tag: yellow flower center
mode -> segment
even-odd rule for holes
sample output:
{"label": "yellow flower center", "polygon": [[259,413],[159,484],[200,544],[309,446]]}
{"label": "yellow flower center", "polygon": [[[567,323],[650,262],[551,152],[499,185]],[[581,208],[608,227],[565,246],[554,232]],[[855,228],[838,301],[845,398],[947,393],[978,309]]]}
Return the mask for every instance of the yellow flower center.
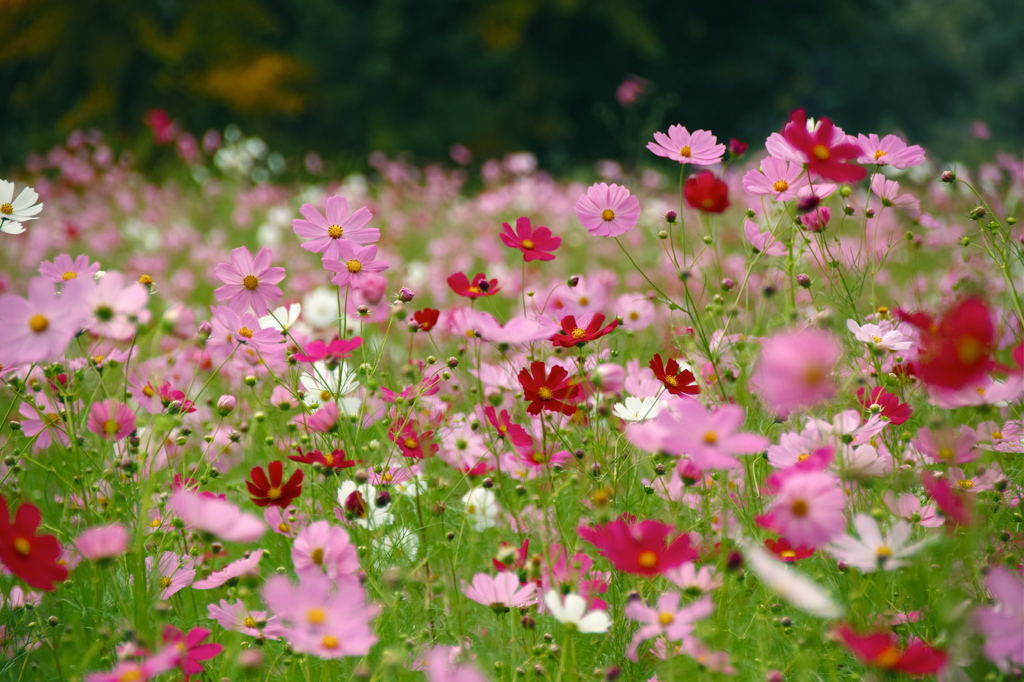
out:
{"label": "yellow flower center", "polygon": [[881,562],[887,559],[892,556],[892,550],[888,547],[884,545],[880,545],[876,551],[876,555]]}
{"label": "yellow flower center", "polygon": [[319,566],[322,565],[324,552],[323,548],[317,547],[311,553],[311,559],[313,563]]}
{"label": "yellow flower center", "polygon": [[885,649],[875,656],[872,661],[874,665],[885,668],[892,668],[901,660],[901,656],[897,649],[893,646],[889,645]]}
{"label": "yellow flower center", "polygon": [[253,336],[253,332],[250,328],[246,327],[241,327],[238,331],[238,335],[248,339],[251,339]]}
{"label": "yellow flower center", "polygon": [[938,454],[941,459],[948,460],[952,459],[954,455],[953,451],[948,447],[942,447],[938,449]]}
{"label": "yellow flower center", "polygon": [[661,612],[658,617],[658,621],[662,626],[666,626],[670,624],[674,621],[674,615],[668,612]]}
{"label": "yellow flower center", "polygon": [[811,386],[817,385],[825,379],[827,373],[821,366],[811,366],[805,370],[803,377],[806,385]]}
{"label": "yellow flower center", "polygon": [[335,459],[333,455],[333,454],[328,453],[323,455],[324,460],[326,464],[331,465],[334,463]]}
{"label": "yellow flower center", "polygon": [[143,387],[142,392],[146,397],[153,397],[156,393],[155,389],[151,385],[147,384],[147,385]]}
{"label": "yellow flower center", "polygon": [[152,520],[149,524],[151,528],[159,528],[162,523],[162,519],[158,517]]}
{"label": "yellow flower center", "polygon": [[347,270],[351,273],[355,274],[360,272],[363,267],[361,262],[357,260],[354,259],[347,261],[346,266]]}
{"label": "yellow flower center", "polygon": [[549,459],[545,452],[539,451],[535,451],[531,454],[531,458],[534,463],[540,464],[547,463]]}
{"label": "yellow flower center", "polygon": [[257,624],[255,620],[250,616],[246,616],[243,622],[244,626],[251,628],[255,628]]}
{"label": "yellow flower center", "polygon": [[73,271],[67,271],[62,274],[62,281],[68,281],[77,278],[77,273]]}
{"label": "yellow flower center", "polygon": [[259,285],[259,281],[257,277],[253,275],[248,275],[243,278],[242,284],[244,288],[250,291],[254,291]]}
{"label": "yellow flower center", "polygon": [[671,387],[677,387],[679,383],[675,376],[666,375],[664,381],[665,384]]}
{"label": "yellow flower center", "polygon": [[103,424],[103,429],[105,433],[109,435],[113,435],[117,433],[119,429],[119,423],[114,419],[107,419]]}
{"label": "yellow flower center", "polygon": [[31,331],[38,334],[46,331],[49,325],[48,319],[43,315],[37,313],[29,318],[28,324]]}
{"label": "yellow flower center", "polygon": [[789,183],[784,180],[778,180],[773,183],[773,190],[776,192],[782,192],[786,191],[789,187]]}
{"label": "yellow flower center", "polygon": [[333,649],[337,648],[339,644],[338,640],[334,637],[330,635],[327,635],[322,638],[321,643],[322,647],[326,649]]}
{"label": "yellow flower center", "polygon": [[784,559],[796,559],[796,552],[792,550],[783,550],[779,555]]}
{"label": "yellow flower center", "polygon": [[962,479],[957,482],[958,487],[962,489],[969,489],[973,488],[974,484],[973,480],[967,479]]}
{"label": "yellow flower center", "polygon": [[13,544],[15,552],[21,556],[28,556],[31,552],[31,543],[26,538],[20,537],[14,538]]}
{"label": "yellow flower center", "polygon": [[409,437],[404,440],[404,444],[407,449],[414,449],[418,447],[418,441],[413,438]]}
{"label": "yellow flower center", "polygon": [[474,294],[478,294],[482,292],[481,291],[479,287],[475,286],[470,286],[467,291]]}
{"label": "yellow flower center", "polygon": [[547,387],[541,387],[537,392],[539,397],[543,400],[550,400],[553,396],[553,392]]}
{"label": "yellow flower center", "polygon": [[288,523],[282,521],[277,527],[280,532],[285,533],[289,533],[291,529]]}
{"label": "yellow flower center", "polygon": [[1003,437],[1003,433],[1000,431],[993,431],[991,434],[991,439],[994,440],[1001,440]]}
{"label": "yellow flower center", "polygon": [[874,152],[874,157],[876,161],[880,159],[884,156],[887,155],[888,152],[884,150],[876,150],[878,151]]}
{"label": "yellow flower center", "polygon": [[148,286],[153,284],[153,278],[147,274],[143,274],[138,278],[138,282],[144,285]]}
{"label": "yellow flower center", "polygon": [[690,145],[686,145],[681,148],[679,152],[680,156],[685,157],[692,157],[692,151]]}
{"label": "yellow flower center", "polygon": [[709,431],[704,434],[703,439],[704,443],[710,445],[715,445],[718,441],[718,434],[714,431]]}
{"label": "yellow flower center", "polygon": [[573,338],[578,340],[583,338],[586,336],[586,332],[580,327],[577,327],[572,330],[571,335]]}
{"label": "yellow flower center", "polygon": [[280,498],[282,494],[282,489],[275,487],[271,487],[267,493],[267,497],[272,500],[276,500]]}
{"label": "yellow flower center", "polygon": [[653,552],[648,550],[640,553],[638,557],[638,563],[640,567],[649,570],[655,568],[658,562],[658,556]]}
{"label": "yellow flower center", "polygon": [[830,159],[831,153],[830,149],[826,146],[822,144],[817,144],[812,149],[812,154],[818,161],[826,161]]}
{"label": "yellow flower center", "polygon": [[0,204],[0,213],[6,214],[8,215],[13,214],[14,210],[12,204],[4,202],[6,203]]}
{"label": "yellow flower center", "polygon": [[326,622],[326,613],[323,609],[317,608],[312,608],[307,611],[307,620],[310,625],[321,625]]}
{"label": "yellow flower center", "polygon": [[601,214],[602,219],[605,221],[612,221],[615,217],[615,212],[611,209],[604,209]]}
{"label": "yellow flower center", "polygon": [[333,396],[330,392],[326,390],[322,390],[320,393],[320,400],[325,403],[331,400]]}
{"label": "yellow flower center", "polygon": [[959,339],[956,344],[956,354],[961,363],[966,364],[972,364],[978,360],[984,353],[984,349],[983,345],[977,338],[969,336],[964,336]]}
{"label": "yellow flower center", "polygon": [[529,250],[534,248],[535,244],[532,240],[524,239],[521,243],[522,248]]}
{"label": "yellow flower center", "polygon": [[809,457],[810,455],[807,453],[800,453],[797,458],[798,462],[802,462],[806,461]]}
{"label": "yellow flower center", "polygon": [[331,225],[328,229],[328,236],[333,239],[338,239],[342,237],[343,233],[343,227],[336,225]]}
{"label": "yellow flower center", "polygon": [[800,518],[806,516],[809,510],[808,503],[802,499],[797,499],[791,506],[791,512],[793,516]]}
{"label": "yellow flower center", "polygon": [[170,586],[171,585],[171,581],[170,577],[164,576],[162,577],[161,577],[159,582],[161,587],[166,588]]}
{"label": "yellow flower center", "polygon": [[117,678],[117,682],[137,682],[143,679],[142,673],[138,669],[133,669],[124,672]]}
{"label": "yellow flower center", "polygon": [[872,339],[874,343],[878,344],[882,342],[882,338],[878,336],[872,336]]}

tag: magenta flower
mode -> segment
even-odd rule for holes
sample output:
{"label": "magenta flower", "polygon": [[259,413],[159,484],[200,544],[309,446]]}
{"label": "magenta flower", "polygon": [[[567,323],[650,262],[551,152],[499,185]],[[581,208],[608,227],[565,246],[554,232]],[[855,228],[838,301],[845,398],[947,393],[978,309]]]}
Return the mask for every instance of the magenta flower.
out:
{"label": "magenta flower", "polygon": [[87,424],[89,430],[99,435],[105,439],[117,441],[129,436],[135,429],[135,414],[128,405],[116,403],[109,399],[100,402],[94,403],[90,412]]}
{"label": "magenta flower", "polygon": [[858,163],[867,164],[890,165],[894,168],[902,169],[919,165],[925,161],[925,152],[919,145],[908,146],[906,142],[895,135],[888,135],[881,139],[875,134],[866,135],[860,134],[857,138],[857,142],[860,147],[861,155],[857,159]]}
{"label": "magenta flower", "polygon": [[832,476],[821,471],[795,470],[783,476],[772,508],[767,516],[758,518],[759,523],[786,539],[794,546],[818,548],[844,533],[846,526],[845,510],[846,496],[839,481]]}
{"label": "magenta flower", "polygon": [[630,231],[636,226],[640,216],[640,204],[638,199],[630,194],[628,189],[615,184],[597,183],[589,188],[586,193],[580,197],[575,206],[577,216],[584,228],[592,235],[606,237],[615,237]]}
{"label": "magenta flower", "polygon": [[788,201],[796,198],[798,189],[807,184],[806,173],[801,165],[770,156],[760,162],[760,169],[749,170],[742,178],[742,184],[748,193],[758,196],[772,196],[774,201]]}
{"label": "magenta flower", "polygon": [[219,571],[214,572],[204,579],[194,582],[192,588],[200,590],[213,589],[221,586],[232,580],[248,574],[256,575],[256,568],[263,554],[263,549],[254,551],[247,557],[230,563]]}
{"label": "magenta flower", "polygon": [[0,344],[6,360],[14,364],[38,362],[61,356],[71,340],[82,328],[88,312],[81,304],[82,286],[66,286],[58,297],[55,283],[41,277],[30,279],[27,300],[10,293],[0,297]]}
{"label": "magenta flower", "polygon": [[697,130],[691,133],[683,125],[674,125],[669,127],[668,136],[660,132],[654,132],[655,142],[647,143],[647,149],[656,155],[678,161],[682,164],[690,163],[704,166],[719,163],[724,155],[726,148],[725,144],[716,144],[717,138],[710,131],[702,130]]}
{"label": "magenta flower", "polygon": [[556,258],[552,252],[558,249],[561,244],[561,238],[553,236],[550,230],[545,226],[532,227],[530,219],[525,217],[521,217],[516,220],[516,227],[514,232],[508,223],[502,223],[503,233],[498,235],[505,246],[522,251],[524,262],[530,262],[535,260],[550,261]]}
{"label": "magenta flower", "polygon": [[830,376],[841,355],[842,349],[833,336],[827,332],[813,329],[806,329],[778,334],[764,341],[759,362],[751,379],[751,386],[773,412],[782,417],[795,410],[812,406],[832,396],[836,390]]}
{"label": "magenta flower", "polygon": [[211,659],[220,654],[224,647],[220,644],[214,643],[201,644],[212,632],[201,627],[194,627],[186,634],[172,626],[166,625],[162,633],[162,638],[165,643],[172,646],[178,653],[177,665],[185,675],[186,682],[191,675],[198,675],[203,673],[203,668],[200,662]]}
{"label": "magenta flower", "polygon": [[366,207],[361,207],[349,216],[347,198],[333,195],[326,201],[326,219],[312,204],[304,204],[300,210],[305,219],[295,219],[292,224],[296,235],[309,240],[300,245],[306,250],[315,253],[322,253],[324,258],[340,261],[339,248],[345,240],[362,245],[376,243],[380,238],[380,230],[366,227],[373,216]]}
{"label": "magenta flower", "polygon": [[388,269],[388,263],[384,261],[374,261],[378,251],[376,245],[362,246],[346,241],[340,243],[338,247],[338,259],[323,258],[323,267],[327,270],[337,273],[330,281],[340,287],[350,286],[355,289],[361,289],[368,281],[374,275]]}
{"label": "magenta flower", "polygon": [[122,524],[112,524],[90,528],[80,534],[73,544],[82,558],[93,561],[98,561],[113,558],[124,554],[127,550],[130,537],[127,529]]}
{"label": "magenta flower", "polygon": [[507,613],[510,609],[526,605],[536,601],[536,586],[532,583],[521,585],[517,574],[513,572],[504,572],[494,577],[484,573],[474,575],[471,585],[462,587],[465,595],[474,601],[494,609],[496,613]]}
{"label": "magenta flower", "polygon": [[342,575],[353,574],[359,571],[359,561],[355,545],[351,544],[348,533],[342,528],[332,525],[326,521],[317,521],[301,531],[294,541],[291,553],[296,572],[300,576],[310,573],[321,573],[333,580]]}
{"label": "magenta flower", "polygon": [[705,618],[713,612],[713,605],[709,596],[704,596],[701,600],[680,609],[680,595],[673,593],[667,593],[660,596],[655,607],[646,606],[639,598],[630,600],[624,610],[624,616],[638,622],[643,625],[633,636],[626,656],[636,662],[638,645],[643,641],[663,635],[670,641],[680,641],[690,638],[695,626],[695,622]]}
{"label": "magenta flower", "polygon": [[147,571],[151,573],[151,583],[160,586],[159,599],[165,600],[182,589],[191,585],[195,577],[195,561],[190,557],[178,555],[170,551],[166,551],[161,554],[154,570],[154,556],[146,557],[145,563]]}
{"label": "magenta flower", "polygon": [[41,276],[55,283],[62,283],[79,278],[90,279],[98,272],[101,266],[99,262],[89,263],[89,257],[85,255],[79,255],[73,261],[68,254],[60,254],[51,262],[45,261],[41,263],[38,271]]}
{"label": "magenta flower", "polygon": [[1002,566],[996,566],[991,568],[986,578],[986,585],[994,600],[994,605],[977,607],[974,612],[974,619],[978,629],[985,638],[984,654],[1004,672],[1008,672],[1012,666],[1020,667],[1024,665],[1024,580],[1019,574],[1015,575]]}
{"label": "magenta flower", "polygon": [[653,520],[646,520],[634,523],[623,517],[614,521],[593,527],[579,526],[577,531],[581,538],[595,546],[601,555],[607,559],[619,570],[629,573],[648,576],[658,575],[687,561],[694,561],[697,557],[697,550],[691,546],[691,540],[688,534],[679,532],[672,526]]}
{"label": "magenta flower", "polygon": [[[237,313],[243,313],[251,308],[257,316],[269,315],[268,303],[276,303],[284,293],[276,285],[285,278],[285,269],[281,267],[271,267],[272,251],[263,247],[254,258],[246,247],[238,247],[231,252],[230,263],[219,263],[214,270],[214,274],[225,284],[214,291],[217,301],[227,301],[229,307]],[[260,328],[258,322],[254,329]]]}
{"label": "magenta flower", "polygon": [[182,488],[173,493],[167,503],[168,508],[173,511],[188,525],[211,534],[225,541],[246,543],[258,540],[266,530],[264,523],[257,517],[240,511],[238,507],[225,500],[213,497],[208,497]]}

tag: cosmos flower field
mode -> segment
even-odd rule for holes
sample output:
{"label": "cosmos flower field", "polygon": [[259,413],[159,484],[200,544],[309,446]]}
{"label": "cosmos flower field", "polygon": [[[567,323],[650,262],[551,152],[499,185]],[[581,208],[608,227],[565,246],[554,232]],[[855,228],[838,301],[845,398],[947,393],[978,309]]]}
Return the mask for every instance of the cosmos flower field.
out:
{"label": "cosmos flower field", "polygon": [[854,134],[798,110],[762,143],[746,144],[680,124],[652,134],[643,170],[608,161],[574,179],[552,179],[528,153],[472,165],[461,147],[454,165],[420,168],[375,153],[369,176],[330,177],[311,154],[303,181],[281,179],[286,160],[236,131],[197,139],[161,118],[155,138],[176,159],[172,179],[155,183],[96,133],[77,133],[0,184],[0,680],[156,681],[161,680],[415,680],[473,682],[484,680],[1011,680],[1024,670],[1024,325],[1024,229],[1015,221],[1024,199],[1024,161],[1006,153],[976,168],[945,162],[897,134]]}

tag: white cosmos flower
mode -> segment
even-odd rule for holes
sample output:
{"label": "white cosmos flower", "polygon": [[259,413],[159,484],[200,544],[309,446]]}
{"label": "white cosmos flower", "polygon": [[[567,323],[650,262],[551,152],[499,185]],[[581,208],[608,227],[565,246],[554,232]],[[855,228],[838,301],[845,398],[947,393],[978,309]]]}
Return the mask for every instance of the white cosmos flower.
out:
{"label": "white cosmos flower", "polygon": [[[377,506],[377,491],[373,485],[366,483],[358,485],[352,481],[346,481],[339,487],[337,498],[347,518],[363,528],[374,529],[389,525],[394,522],[394,517],[388,510],[390,503],[381,506]],[[360,496],[356,498],[351,497],[356,493]]]}
{"label": "white cosmos flower", "polygon": [[607,613],[602,610],[586,611],[586,600],[579,595],[572,593],[567,594],[563,597],[555,590],[549,590],[544,597],[544,601],[552,616],[562,623],[573,628],[582,633],[606,633],[612,623]]}
{"label": "white cosmos flower", "polygon": [[297,302],[286,308],[282,306],[274,310],[273,313],[259,318],[260,328],[270,328],[285,333],[298,321],[302,311],[302,306]]}
{"label": "white cosmos flower", "polygon": [[859,569],[865,573],[870,573],[876,570],[893,570],[906,564],[900,560],[917,552],[928,540],[906,546],[911,534],[911,525],[903,520],[897,522],[887,536],[883,537],[877,523],[869,514],[856,514],[853,523],[861,538],[846,535],[837,539],[826,548],[833,557]]}
{"label": "white cosmos flower", "polygon": [[0,225],[0,232],[11,234],[19,234],[24,233],[25,229],[22,223],[18,221],[4,220]]}
{"label": "white cosmos flower", "polygon": [[11,221],[16,224],[29,220],[36,219],[43,208],[43,204],[37,204],[38,194],[30,187],[25,187],[14,200],[14,183],[4,180],[0,180],[0,216],[5,222],[5,232],[16,234],[24,230],[23,226],[16,232],[11,231],[16,227],[6,228],[6,221]]}
{"label": "white cosmos flower", "polygon": [[399,527],[384,536],[380,542],[381,557],[393,561],[399,558],[403,558],[410,562],[414,562],[418,554],[419,538],[414,532],[407,528]]}
{"label": "white cosmos flower", "polygon": [[664,403],[658,398],[654,396],[639,398],[630,396],[625,398],[624,402],[620,403],[616,403],[613,407],[613,413],[617,416],[625,421],[634,422],[646,421],[655,417],[661,412],[664,407]]}
{"label": "white cosmos flower", "polygon": [[791,568],[783,562],[772,558],[763,550],[752,543],[747,543],[744,547],[745,558],[763,584],[795,607],[814,616],[832,619],[842,617],[844,609],[832,599],[827,592],[811,579]]}
{"label": "white cosmos flower", "polygon": [[500,512],[494,493],[486,488],[476,487],[464,495],[461,500],[466,510],[467,518],[472,521],[476,530],[481,531],[495,526],[497,517]]}
{"label": "white cosmos flower", "polygon": [[[312,364],[313,374],[305,374],[299,379],[305,393],[303,400],[308,406],[315,408],[342,397],[356,389],[359,385],[356,373],[349,371],[344,363],[340,363],[337,367],[330,369],[323,360]],[[339,410],[347,414],[353,414],[348,401],[342,400],[339,405]],[[359,401],[355,400],[357,414]]]}
{"label": "white cosmos flower", "polygon": [[856,339],[872,346],[880,350],[895,351],[908,350],[913,344],[904,334],[895,330],[883,330],[880,326],[873,324],[858,325],[854,320],[847,319],[847,329],[854,334]]}
{"label": "white cosmos flower", "polygon": [[327,286],[321,286],[307,293],[302,302],[302,306],[305,321],[314,328],[325,329],[336,325],[341,317],[337,293]]}

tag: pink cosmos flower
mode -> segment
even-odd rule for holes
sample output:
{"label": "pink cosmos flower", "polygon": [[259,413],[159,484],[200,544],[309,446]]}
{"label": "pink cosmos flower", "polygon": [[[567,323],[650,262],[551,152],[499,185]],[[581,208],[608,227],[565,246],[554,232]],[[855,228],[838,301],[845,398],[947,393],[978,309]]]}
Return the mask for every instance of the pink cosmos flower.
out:
{"label": "pink cosmos flower", "polygon": [[[214,291],[217,301],[227,301],[229,308],[238,313],[243,313],[250,309],[258,316],[269,315],[268,303],[276,303],[284,293],[276,285],[285,278],[285,269],[281,267],[271,267],[272,253],[269,249],[261,248],[254,258],[246,247],[238,247],[231,252],[230,263],[219,263],[214,270],[214,274],[225,284]],[[259,329],[258,320],[253,329]]]}
{"label": "pink cosmos flower", "polygon": [[145,310],[149,297],[149,293],[144,285],[137,282],[125,282],[124,276],[118,272],[108,272],[94,283],[90,280],[82,280],[85,299],[83,303],[92,316],[85,324],[91,333],[115,340],[128,340],[135,332],[136,323],[148,321],[149,312]]}
{"label": "pink cosmos flower", "polygon": [[310,573],[322,573],[332,580],[336,579],[339,575],[356,573],[360,568],[356,547],[350,542],[348,533],[343,529],[326,521],[317,521],[301,531],[295,540],[291,554],[296,573],[300,576]]}
{"label": "pink cosmos flower", "polygon": [[1010,672],[1011,666],[1024,667],[1024,593],[1024,579],[1018,574],[1013,574],[1003,566],[996,566],[991,568],[986,578],[986,587],[994,599],[993,606],[978,606],[974,612],[974,620],[978,629],[985,638],[984,654],[1004,672]]}
{"label": "pink cosmos flower", "polygon": [[214,658],[223,651],[223,645],[215,643],[200,644],[211,634],[210,630],[198,627],[193,628],[186,634],[172,626],[166,625],[162,633],[162,639],[164,643],[172,646],[178,653],[177,667],[185,674],[185,681],[188,682],[191,675],[198,675],[203,673],[203,668],[200,662]]}
{"label": "pink cosmos flower", "polygon": [[331,361],[338,362],[351,356],[352,352],[362,345],[363,339],[357,336],[350,339],[335,339],[328,343],[318,340],[307,344],[303,353],[295,353],[294,358],[299,361],[312,363],[327,359]]}
{"label": "pink cosmos flower", "polygon": [[370,279],[378,273],[388,269],[388,263],[384,261],[375,261],[377,253],[377,245],[359,246],[346,240],[340,243],[337,250],[339,254],[338,259],[323,258],[323,267],[327,270],[337,273],[330,281],[340,287],[350,286],[354,289],[358,290],[366,286]]}
{"label": "pink cosmos flower", "polygon": [[748,193],[758,196],[772,196],[774,201],[788,201],[796,198],[798,189],[807,184],[806,173],[800,164],[769,156],[760,163],[760,169],[749,170],[742,178],[743,187]]}
{"label": "pink cosmos flower", "polygon": [[428,682],[487,682],[487,677],[482,674],[476,666],[471,663],[457,664],[457,658],[460,651],[460,647],[435,646],[427,656],[425,668]]}
{"label": "pink cosmos flower", "polygon": [[761,233],[758,224],[748,218],[744,222],[744,235],[755,250],[769,256],[782,256],[787,254],[787,250],[785,245],[774,237],[771,232]]}
{"label": "pink cosmos flower", "polygon": [[222,598],[218,604],[211,603],[207,607],[209,618],[216,620],[221,627],[253,637],[261,636],[270,640],[278,640],[283,633],[283,629],[277,616],[268,618],[266,611],[249,611],[242,602],[230,603]]}
{"label": "pink cosmos flower", "polygon": [[867,164],[888,165],[898,169],[902,169],[919,165],[925,161],[925,152],[919,145],[908,146],[906,142],[895,135],[888,135],[881,139],[875,134],[866,135],[860,134],[857,138],[857,142],[860,147],[861,155],[857,159],[858,163]]}
{"label": "pink cosmos flower", "polygon": [[560,330],[559,326],[547,318],[530,318],[519,316],[511,318],[504,325],[500,325],[493,317],[484,313],[476,321],[476,332],[482,340],[502,346],[512,346],[526,344],[531,342],[549,339]]}
{"label": "pink cosmos flower", "polygon": [[630,231],[636,226],[640,216],[640,204],[638,199],[630,194],[628,189],[615,184],[597,183],[588,189],[586,194],[581,196],[575,206],[577,216],[584,228],[592,235],[606,237],[615,237]]}
{"label": "pink cosmos flower", "polygon": [[60,254],[51,262],[45,261],[41,263],[38,271],[40,275],[53,282],[62,283],[79,278],[90,279],[100,270],[100,263],[90,263],[88,255],[78,255],[73,261],[68,254]]}
{"label": "pink cosmos flower", "polygon": [[264,523],[253,515],[241,512],[238,507],[225,500],[208,497],[182,488],[175,491],[167,502],[167,507],[173,511],[188,525],[216,536],[225,541],[245,543],[257,541],[266,530]]}
{"label": "pink cosmos flower", "polygon": [[126,437],[134,431],[136,423],[135,414],[127,405],[118,403],[109,399],[100,402],[94,403],[90,412],[87,425],[89,430],[99,435],[105,439],[117,441]]}
{"label": "pink cosmos flower", "polygon": [[162,673],[176,667],[179,656],[178,650],[173,647],[169,647],[141,662],[131,661],[121,662],[110,671],[90,674],[85,677],[85,682],[123,682],[127,680],[133,682],[147,682]]}
{"label": "pink cosmos flower", "polygon": [[214,572],[204,579],[194,582],[192,588],[200,590],[213,589],[219,587],[236,578],[246,575],[253,575],[257,573],[256,568],[263,554],[263,549],[258,549],[247,557],[230,563],[219,571]]}
{"label": "pink cosmos flower", "polygon": [[43,393],[36,398],[34,405],[23,401],[19,408],[19,413],[22,418],[20,422],[22,433],[29,438],[35,438],[33,445],[33,450],[40,450],[48,448],[54,441],[65,446],[69,445],[68,435],[63,416],[65,411],[63,406],[58,407],[56,403]]}
{"label": "pink cosmos flower", "polygon": [[944,522],[938,515],[934,506],[930,505],[922,505],[917,496],[911,493],[904,493],[897,498],[891,490],[884,493],[884,500],[886,505],[894,515],[923,527],[937,527],[942,526]]}
{"label": "pink cosmos flower", "polygon": [[691,163],[704,166],[719,163],[723,158],[726,148],[725,144],[716,144],[717,138],[710,131],[702,130],[695,130],[692,134],[683,125],[671,125],[667,135],[660,132],[654,132],[655,142],[647,143],[647,149],[656,155],[675,160],[683,164]]}
{"label": "pink cosmos flower", "polygon": [[880,173],[872,174],[870,186],[872,193],[879,197],[884,207],[898,207],[905,208],[911,217],[916,218],[920,215],[920,201],[911,194],[899,194],[900,187],[897,181],[888,179]]}
{"label": "pink cosmos flower", "polygon": [[691,545],[691,539],[688,534],[679,532],[672,526],[651,519],[633,523],[623,517],[614,521],[593,527],[579,526],[577,531],[581,538],[595,546],[601,555],[610,561],[618,570],[639,575],[651,576],[658,575],[687,561],[692,561],[697,558],[697,551]]}
{"label": "pink cosmos flower", "polygon": [[917,437],[911,441],[920,453],[927,456],[939,464],[966,463],[976,460],[981,453],[976,449],[977,436],[974,431],[967,427],[962,426],[958,432],[949,427],[941,428],[934,430],[923,426],[917,433]]}
{"label": "pink cosmos flower", "polygon": [[696,621],[706,618],[714,611],[710,597],[706,596],[694,603],[680,608],[680,595],[673,593],[667,593],[660,596],[655,607],[646,606],[639,598],[630,600],[624,610],[624,616],[638,622],[643,625],[633,636],[626,656],[636,662],[638,645],[643,641],[663,635],[670,641],[681,641],[689,638],[694,630]]}
{"label": "pink cosmos flower", "polygon": [[347,197],[333,196],[326,201],[326,218],[311,204],[305,204],[299,209],[305,219],[295,219],[292,224],[296,234],[308,240],[301,245],[305,250],[315,253],[322,253],[324,258],[341,261],[339,246],[346,240],[360,245],[373,244],[380,240],[380,230],[366,227],[373,216],[366,207],[361,207],[349,216]]}
{"label": "pink cosmos flower", "polygon": [[799,221],[809,232],[821,232],[826,228],[831,216],[831,210],[829,207],[819,206],[806,214],[799,217]]}
{"label": "pink cosmos flower", "polygon": [[796,150],[802,158],[795,159],[800,163],[804,163],[810,171],[825,179],[840,182],[857,182],[866,176],[866,169],[845,162],[857,157],[860,152],[860,147],[844,134],[840,137],[834,134],[839,131],[829,119],[823,117],[813,129],[808,129],[806,113],[802,108],[791,113],[790,121],[783,129],[782,136],[791,149]]}
{"label": "pink cosmos flower", "polygon": [[165,600],[182,589],[191,585],[194,580],[196,572],[194,559],[187,556],[182,556],[170,551],[166,551],[161,554],[154,569],[154,556],[146,557],[145,563],[147,572],[151,573],[151,583],[160,587],[159,599]]}
{"label": "pink cosmos flower", "polygon": [[820,547],[845,532],[846,520],[844,514],[846,496],[839,481],[825,472],[795,470],[783,477],[773,506],[768,515],[757,519],[759,523],[790,541],[793,545],[814,548]]}
{"label": "pink cosmos flower", "polygon": [[260,327],[258,319],[255,315],[245,312],[241,313],[226,306],[210,306],[213,314],[212,330],[208,343],[209,348],[216,354],[226,356],[240,344],[247,346],[262,354],[272,352],[282,345],[282,335],[274,329]]}
{"label": "pink cosmos flower", "polygon": [[526,605],[536,601],[536,585],[532,583],[521,585],[517,574],[513,572],[505,572],[493,577],[485,573],[479,573],[474,576],[471,585],[462,587],[467,597],[479,603],[492,608],[498,613],[507,613],[509,609]]}
{"label": "pink cosmos flower", "polygon": [[508,223],[502,223],[503,233],[498,236],[506,247],[521,250],[524,262],[530,262],[535,260],[546,261],[554,260],[555,256],[552,252],[558,249],[561,244],[561,238],[553,236],[550,230],[545,226],[532,227],[530,219],[525,217],[521,217],[516,220],[516,227],[514,232]]}
{"label": "pink cosmos flower", "polygon": [[128,530],[122,524],[109,524],[88,529],[79,535],[74,544],[80,556],[88,560],[95,561],[114,558],[125,553],[130,539]]}
{"label": "pink cosmos flower", "polygon": [[10,293],[0,297],[0,344],[6,360],[14,364],[38,362],[61,356],[71,340],[81,329],[89,312],[81,305],[82,287],[69,285],[57,296],[55,283],[40,276],[29,281],[27,300]]}
{"label": "pink cosmos flower", "polygon": [[828,332],[812,329],[806,329],[778,334],[764,341],[760,359],[751,380],[751,385],[773,412],[782,417],[795,410],[812,406],[832,396],[836,387],[829,377],[842,353],[842,349],[834,337]]}

